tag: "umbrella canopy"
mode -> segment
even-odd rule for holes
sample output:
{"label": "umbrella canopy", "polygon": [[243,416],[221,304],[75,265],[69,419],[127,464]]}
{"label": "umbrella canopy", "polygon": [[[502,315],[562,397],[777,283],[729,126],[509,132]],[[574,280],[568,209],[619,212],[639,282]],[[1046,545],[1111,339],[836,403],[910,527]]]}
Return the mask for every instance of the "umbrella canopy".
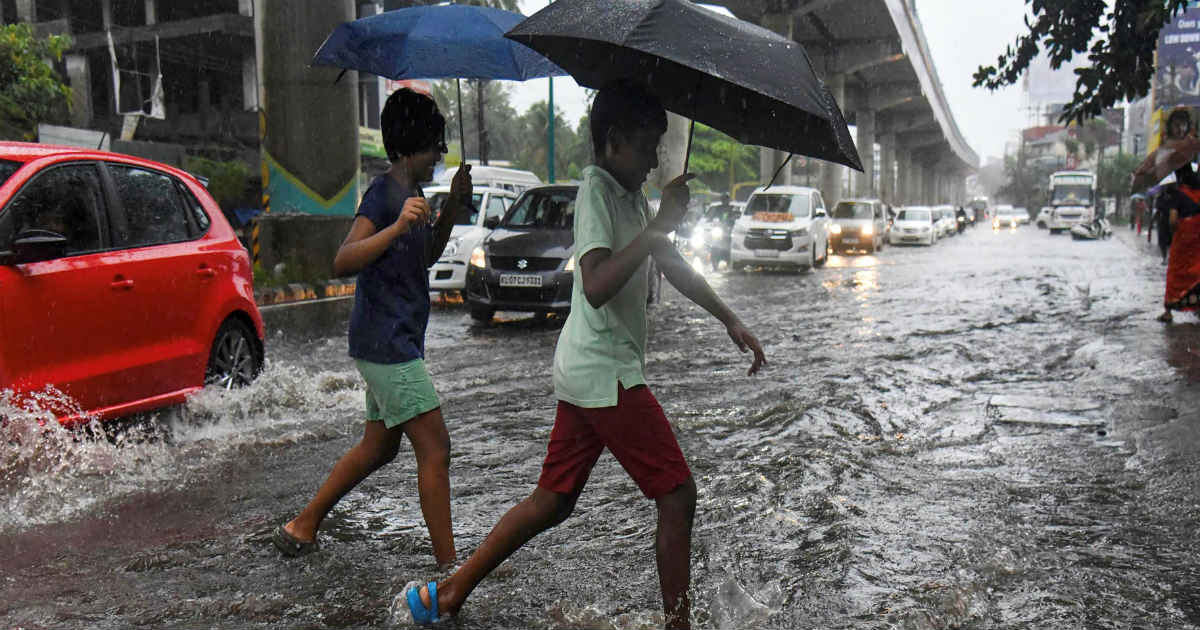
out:
{"label": "umbrella canopy", "polygon": [[684,0],[558,0],[508,31],[507,37],[533,48],[564,69],[581,85],[597,89],[613,79],[632,78],[648,82],[668,110],[719,130],[740,141],[844,164],[861,171],[861,162],[838,105],[815,71],[802,45],[763,28],[703,8]]}
{"label": "umbrella canopy", "polygon": [[449,78],[525,80],[531,78],[567,74],[547,59],[526,47],[504,38],[503,34],[525,18],[521,14],[485,7],[450,4],[397,9],[339,25],[319,48],[311,63],[363,71],[393,79],[426,79]]}
{"label": "umbrella canopy", "polygon": [[1188,164],[1200,151],[1200,139],[1190,136],[1176,140],[1170,140],[1150,154],[1135,170],[1132,175],[1131,190],[1135,192],[1145,190],[1157,184],[1180,168]]}

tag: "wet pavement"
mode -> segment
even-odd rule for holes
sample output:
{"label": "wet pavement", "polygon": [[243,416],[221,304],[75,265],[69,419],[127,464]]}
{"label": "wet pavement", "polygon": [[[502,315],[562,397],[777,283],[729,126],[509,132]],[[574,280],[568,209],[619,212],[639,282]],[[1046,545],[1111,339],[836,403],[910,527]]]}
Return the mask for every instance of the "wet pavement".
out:
{"label": "wet pavement", "polygon": [[[652,310],[648,379],[676,429],[700,488],[693,557],[694,618],[699,628],[1021,628],[1200,628],[1197,512],[1200,505],[1200,322],[1181,314],[1170,327],[1157,323],[1164,271],[1155,252],[1119,225],[1114,239],[1083,243],[1028,227],[997,232],[980,227],[929,248],[887,248],[875,256],[834,256],[826,267],[807,273],[710,273],[710,283],[762,339],[771,364],[755,378],[716,322],[672,290]],[[345,498],[325,522],[319,554],[283,561],[269,543],[270,530],[299,510],[361,430],[362,385],[345,352],[344,321],[332,321],[317,335],[276,328],[268,337],[268,369],[251,388],[233,392],[204,392],[184,407],[126,424],[106,440],[42,429],[20,417],[6,425],[0,480],[0,626],[29,628],[305,628],[386,627],[390,600],[406,581],[437,577],[417,503],[414,462],[407,451]],[[555,405],[548,370],[561,321],[510,317],[488,326],[474,325],[461,305],[439,305],[431,318],[427,356],[451,432],[453,504],[458,549],[469,553],[507,507],[527,494],[537,477]],[[602,458],[571,519],[530,543],[481,585],[450,628],[651,628],[662,623],[653,555],[654,510],[609,456]]]}

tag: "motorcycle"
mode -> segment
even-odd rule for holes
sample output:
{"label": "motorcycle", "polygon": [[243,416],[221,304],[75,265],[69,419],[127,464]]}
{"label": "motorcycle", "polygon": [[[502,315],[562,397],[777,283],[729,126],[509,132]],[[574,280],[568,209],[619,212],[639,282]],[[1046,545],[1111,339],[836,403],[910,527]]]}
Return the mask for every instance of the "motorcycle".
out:
{"label": "motorcycle", "polygon": [[1113,233],[1109,221],[1100,213],[1090,222],[1079,223],[1070,228],[1070,232],[1074,240],[1092,240],[1105,239],[1111,237]]}

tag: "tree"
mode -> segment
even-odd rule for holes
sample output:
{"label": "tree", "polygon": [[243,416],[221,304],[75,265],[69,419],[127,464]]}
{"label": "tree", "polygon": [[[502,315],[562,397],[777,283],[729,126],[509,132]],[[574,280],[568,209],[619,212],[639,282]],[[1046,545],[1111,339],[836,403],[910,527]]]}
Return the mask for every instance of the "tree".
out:
{"label": "tree", "polygon": [[[548,177],[547,156],[548,106],[546,101],[540,101],[532,104],[520,118],[521,126],[521,146],[514,161],[519,168],[532,171],[544,180]],[[581,133],[577,133],[568,126],[561,109],[555,106],[554,122],[555,126],[555,166],[556,174],[561,173],[572,179],[578,179],[584,166],[590,162],[590,137],[586,130],[586,116],[580,125]],[[574,160],[581,160],[581,156],[586,156],[582,162]]]}
{"label": "tree", "polygon": [[61,61],[63,53],[70,45],[70,37],[53,35],[43,39],[35,39],[31,25],[22,23],[0,26],[0,117],[0,139],[21,140],[35,140],[38,122],[64,122],[70,104],[71,88],[63,83],[55,69],[46,60]]}
{"label": "tree", "polygon": [[712,190],[731,192],[735,182],[757,178],[759,150],[755,147],[743,144],[718,131],[703,124],[697,123],[694,132],[688,170],[697,174],[699,180]]}
{"label": "tree", "polygon": [[1077,78],[1073,98],[1064,108],[1059,120],[1080,122],[1098,116],[1106,109],[1123,100],[1134,100],[1148,94],[1155,71],[1154,57],[1159,31],[1174,16],[1187,8],[1190,0],[1119,0],[1109,3],[1104,0],[1025,0],[1032,8],[1033,19],[1026,18],[1029,33],[1020,36],[999,56],[996,66],[980,66],[973,76],[975,88],[982,86],[992,90],[1013,84],[1020,79],[1038,53],[1045,47],[1052,68],[1057,69],[1078,54],[1085,54],[1092,65],[1076,69]]}
{"label": "tree", "polygon": [[[514,160],[520,147],[519,139],[521,131],[516,110],[510,105],[510,89],[505,82],[497,81],[481,82],[484,92],[484,127],[488,140],[488,158]],[[478,109],[479,91],[472,80],[462,82],[462,110],[468,157],[479,159],[481,145],[480,141]],[[456,139],[459,133],[458,114],[458,91],[452,79],[432,82],[432,94],[446,120],[448,139]]]}
{"label": "tree", "polygon": [[1142,161],[1143,157],[1130,153],[1121,153],[1115,156],[1104,158],[1099,165],[1097,175],[1098,193],[1100,197],[1113,197],[1120,201],[1128,199],[1131,193],[1130,187],[1131,181],[1130,175]]}

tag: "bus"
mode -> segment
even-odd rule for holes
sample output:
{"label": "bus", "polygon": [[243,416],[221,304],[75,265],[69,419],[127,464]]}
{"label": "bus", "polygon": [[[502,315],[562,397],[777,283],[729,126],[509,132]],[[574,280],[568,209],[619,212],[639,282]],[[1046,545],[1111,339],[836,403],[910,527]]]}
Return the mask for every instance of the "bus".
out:
{"label": "bus", "polygon": [[1052,234],[1067,230],[1077,224],[1091,222],[1095,216],[1097,199],[1096,188],[1097,179],[1095,174],[1089,171],[1059,171],[1050,175],[1049,182],[1050,199],[1049,204],[1051,209],[1048,227]]}

